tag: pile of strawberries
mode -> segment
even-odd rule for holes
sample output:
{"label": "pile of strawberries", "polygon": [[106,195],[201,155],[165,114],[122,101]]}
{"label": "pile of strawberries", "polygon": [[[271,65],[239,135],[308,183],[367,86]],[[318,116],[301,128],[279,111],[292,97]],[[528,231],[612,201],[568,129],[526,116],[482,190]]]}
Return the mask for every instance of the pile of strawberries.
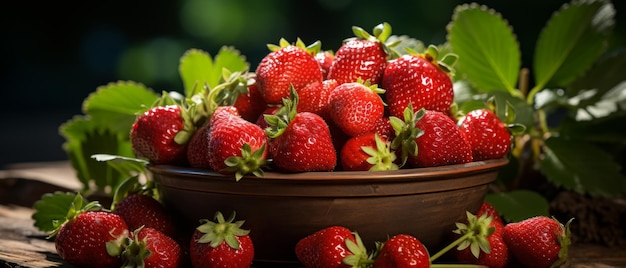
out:
{"label": "pile of strawberries", "polygon": [[55,230],[51,233],[50,238],[54,237],[56,251],[62,259],[79,267],[100,267],[104,268],[131,267],[236,267],[250,267],[254,256],[254,246],[247,230],[241,229],[245,221],[234,221],[235,216],[234,212],[228,220],[220,212],[216,212],[214,221],[206,219],[201,220],[191,235],[185,235],[176,228],[173,219],[162,204],[149,193],[143,192],[131,192],[113,203],[112,208],[105,208],[97,201],[87,203],[80,194],[76,195],[66,218],[58,222]]}
{"label": "pile of strawberries", "polygon": [[[235,221],[234,211],[228,221],[218,210],[213,221],[202,219],[190,236],[177,230],[172,219],[161,204],[148,193],[134,192],[113,203],[110,209],[105,209],[97,202],[86,203],[81,195],[76,196],[66,219],[58,224],[51,237],[55,237],[55,246],[60,257],[71,264],[81,267],[180,267],[247,268],[253,264],[255,248],[248,230],[242,229],[244,220]],[[457,229],[453,231],[457,239],[433,255],[418,238],[408,234],[393,234],[385,241],[376,242],[374,250],[368,251],[357,232],[342,226],[329,226],[300,239],[293,249],[300,263],[306,268],[331,268],[354,267],[358,268],[409,267],[429,267],[440,257],[447,253],[454,263],[475,264],[495,268],[501,268],[513,263],[520,264],[524,267],[542,268],[557,267],[566,261],[570,240],[569,221],[565,226],[553,218],[539,216],[516,222],[505,224],[496,210],[488,202],[484,202],[476,216],[467,212],[467,221],[457,223]]]}
{"label": "pile of strawberries", "polygon": [[[301,239],[296,246],[297,257],[306,268],[323,267],[327,268],[356,267],[391,268],[404,267],[429,268],[436,259],[448,253],[456,263],[481,265],[492,268],[502,268],[515,263],[517,266],[539,268],[558,267],[566,262],[570,239],[569,222],[564,226],[555,219],[544,216],[538,216],[517,222],[505,224],[500,216],[490,203],[484,202],[476,216],[468,212],[466,223],[457,223],[456,240],[435,254],[431,254],[418,238],[408,234],[396,234],[381,242],[377,242],[375,250],[368,252],[359,235],[343,226],[330,226]],[[455,265],[442,263],[443,267],[456,267]]]}
{"label": "pile of strawberries", "polygon": [[465,115],[455,113],[453,84],[451,77],[456,58],[452,53],[440,58],[436,46],[429,46],[423,54],[410,50],[401,52],[393,48],[398,42],[387,42],[392,30],[386,22],[375,27],[373,36],[357,26],[353,28],[355,37],[346,40],[336,52],[322,51],[319,41],[307,47],[300,39],[292,44],[283,39],[279,45],[269,45],[270,52],[259,62],[255,72],[228,73],[221,85],[205,89],[197,95],[188,97],[191,101],[176,102],[167,96],[151,109],[138,117],[131,130],[130,137],[135,154],[155,164],[168,164],[210,169],[226,174],[235,174],[237,180],[247,174],[262,176],[264,170],[283,172],[329,171],[370,171],[449,165],[504,157],[510,152],[511,134],[507,125],[489,108],[479,109]]}

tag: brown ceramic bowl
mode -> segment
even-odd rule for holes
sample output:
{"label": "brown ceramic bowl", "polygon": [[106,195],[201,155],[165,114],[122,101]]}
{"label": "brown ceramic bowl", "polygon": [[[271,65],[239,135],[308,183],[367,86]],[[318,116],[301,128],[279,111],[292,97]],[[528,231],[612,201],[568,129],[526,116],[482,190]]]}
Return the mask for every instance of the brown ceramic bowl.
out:
{"label": "brown ceramic bowl", "polygon": [[232,177],[205,170],[170,166],[150,166],[149,169],[166,205],[180,220],[180,227],[190,233],[198,226],[200,219],[212,219],[216,211],[220,211],[227,217],[235,210],[237,220],[245,220],[244,228],[249,229],[255,246],[255,263],[296,263],[295,246],[300,239],[325,227],[333,225],[341,225],[359,233],[368,249],[373,250],[375,241],[383,241],[389,236],[401,233],[413,234],[428,247],[432,254],[447,244],[456,222],[465,219],[465,211],[476,213],[482,202],[487,191],[488,184],[495,180],[499,168],[508,163],[507,158],[462,164],[430,168],[407,169],[385,172],[312,172],[291,174],[266,172],[264,178],[244,177],[238,182]]}

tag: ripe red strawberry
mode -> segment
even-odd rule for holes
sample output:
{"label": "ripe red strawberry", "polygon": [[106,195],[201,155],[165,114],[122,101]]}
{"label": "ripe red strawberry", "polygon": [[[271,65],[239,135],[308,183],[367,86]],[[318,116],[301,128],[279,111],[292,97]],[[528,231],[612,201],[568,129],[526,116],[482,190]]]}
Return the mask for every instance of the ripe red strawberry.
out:
{"label": "ripe red strawberry", "polygon": [[63,223],[56,234],[55,245],[57,252],[62,259],[74,265],[82,267],[119,267],[122,263],[120,256],[122,249],[122,244],[129,235],[129,229],[121,216],[110,212],[81,210],[68,217],[67,222]]}
{"label": "ripe red strawberry", "polygon": [[320,64],[320,66],[322,70],[323,75],[323,79],[326,80],[328,76],[329,69],[333,62],[335,57],[334,52],[329,50],[325,50],[327,51],[320,51],[315,54],[315,58]]}
{"label": "ripe red strawberry", "polygon": [[571,220],[567,222],[565,226],[555,219],[545,216],[537,216],[517,222],[509,223],[504,227],[503,237],[504,241],[516,259],[527,267],[545,268],[550,267],[556,267],[566,261],[570,242],[570,231],[569,227]]}
{"label": "ripe red strawberry", "polygon": [[135,230],[143,226],[155,229],[170,237],[175,238],[177,237],[176,227],[175,226],[173,220],[162,204],[153,197],[149,195],[140,193],[135,193],[127,196],[118,202],[114,204],[112,211],[122,217],[130,230]]}
{"label": "ripe red strawberry", "polygon": [[339,84],[355,82],[359,79],[365,81],[369,80],[371,84],[379,84],[385,68],[388,59],[392,53],[390,49],[385,43],[387,39],[391,34],[391,26],[386,23],[378,24],[374,29],[374,37],[360,27],[352,27],[355,37],[346,40],[336,52],[334,61],[330,67],[327,78],[337,80]]}
{"label": "ripe red strawberry", "polygon": [[[453,61],[449,66],[437,61],[437,48],[431,45],[428,50],[423,54],[407,54],[388,62],[382,78],[381,85],[386,91],[385,95],[389,110],[390,115],[402,118],[402,114],[410,102],[413,106],[413,109],[416,111],[422,108],[447,113],[454,99],[454,93],[450,76],[450,66],[454,65]],[[456,61],[456,56],[449,56],[441,60]]]}
{"label": "ripe red strawberry", "polygon": [[332,91],[339,85],[336,80],[325,80],[321,82],[314,82],[309,84],[303,88],[297,91],[299,99],[297,110],[299,112],[311,112],[319,115],[326,120],[330,118],[329,111],[329,96]]}
{"label": "ripe red strawberry", "polygon": [[305,268],[340,268],[359,267],[372,262],[368,258],[366,249],[357,233],[352,232],[347,228],[343,226],[330,226],[317,231],[299,240],[295,247],[295,252],[298,259]]}
{"label": "ripe red strawberry", "polygon": [[210,169],[211,167],[209,163],[209,156],[210,154],[208,150],[209,134],[209,124],[207,123],[196,130],[191,138],[188,143],[188,146],[186,154],[188,163],[190,167],[199,168]]}
{"label": "ripe red strawberry", "polygon": [[215,268],[247,268],[251,265],[254,255],[254,247],[253,242],[249,236],[249,230],[240,229],[244,223],[243,220],[234,222],[235,213],[226,221],[221,213],[217,212],[215,216],[215,222],[204,219],[199,226],[195,229],[190,242],[189,254],[193,267],[198,268],[202,267]]}
{"label": "ripe red strawberry", "polygon": [[221,173],[228,174],[235,174],[237,181],[246,174],[251,173],[261,177],[264,172],[260,169],[265,165],[268,151],[268,138],[264,130],[254,123],[246,120],[236,114],[236,109],[231,106],[220,106],[215,111],[210,121],[208,139],[209,164],[212,169]]}
{"label": "ripe red strawberry", "polygon": [[[486,231],[480,236],[472,236],[466,243],[461,245],[455,253],[457,260],[462,263],[468,263],[488,266],[491,268],[501,268],[506,266],[509,262],[509,250],[502,237],[504,226],[502,220],[491,204],[484,201],[477,214],[476,222],[470,222],[468,229],[479,230],[478,232]],[[485,243],[482,237],[486,237],[486,240],[489,246],[488,251],[484,244],[481,249],[480,243]],[[482,227],[470,226],[478,223],[486,225],[487,231]],[[462,235],[464,232],[457,230],[455,233]]]}
{"label": "ripe red strawberry", "polygon": [[141,227],[133,232],[132,238],[129,238],[122,255],[124,262],[124,267],[144,267],[149,268],[153,267],[166,268],[174,268],[183,267],[185,255],[180,245],[174,239],[155,229],[148,227]]}
{"label": "ripe red strawberry", "polygon": [[459,128],[471,145],[473,158],[476,161],[501,158],[507,155],[511,149],[511,134],[506,126],[495,113],[488,109],[484,108],[471,111],[459,120]]}
{"label": "ripe red strawberry", "polygon": [[246,86],[247,92],[239,92],[235,101],[232,106],[236,107],[241,117],[251,122],[255,122],[259,115],[264,111],[267,106],[265,102],[258,89],[259,88],[255,81],[250,84]]}
{"label": "ripe red strawberry", "polygon": [[392,123],[397,135],[392,144],[392,148],[396,149],[400,148],[403,161],[414,167],[429,167],[472,162],[471,148],[452,119],[442,112],[421,109],[415,113],[412,112],[412,106],[406,108],[405,116],[405,121],[401,121],[399,118],[391,117]]}
{"label": "ripe red strawberry", "polygon": [[370,132],[358,136],[352,137],[345,142],[341,150],[340,156],[341,166],[343,170],[356,171],[372,171],[393,170],[397,170],[399,167],[395,164],[396,156],[395,152],[390,150],[390,142],[380,136],[374,132]]}
{"label": "ripe red strawberry", "polygon": [[414,236],[407,234],[397,234],[385,241],[379,249],[374,258],[373,268],[378,268],[420,267],[426,268],[430,266],[429,253],[426,247]]}
{"label": "ripe red strawberry", "polygon": [[330,116],[337,126],[338,126],[349,136],[356,136],[373,131],[378,120],[383,117],[385,105],[379,94],[383,94],[384,90],[380,89],[375,85],[364,84],[360,82],[343,83],[336,87],[330,92],[329,101]]}
{"label": "ripe red strawberry", "polygon": [[292,90],[293,99],[285,99],[281,108],[273,115],[266,118],[269,126],[266,131],[271,140],[269,146],[270,154],[274,164],[279,170],[289,172],[322,171],[330,171],[334,169],[337,163],[337,155],[330,132],[329,127],[322,117],[316,114],[308,112],[303,112],[297,113],[298,98],[296,93]]}
{"label": "ripe red strawberry", "polygon": [[280,39],[280,46],[268,46],[271,52],[263,58],[256,68],[256,80],[259,92],[268,104],[280,104],[283,98],[289,97],[291,85],[298,90],[310,83],[323,81],[323,74],[319,63],[314,56],[319,50],[320,43],[317,42],[307,48],[302,41],[298,39],[295,45],[289,44],[286,40]]}
{"label": "ripe red strawberry", "polygon": [[186,143],[193,133],[190,133],[185,127],[185,123],[180,106],[176,105],[170,105],[166,106],[157,106],[150,109],[138,117],[131,127],[130,138],[132,148],[136,155],[141,158],[145,158],[151,162],[157,164],[181,164],[185,162],[186,156]]}

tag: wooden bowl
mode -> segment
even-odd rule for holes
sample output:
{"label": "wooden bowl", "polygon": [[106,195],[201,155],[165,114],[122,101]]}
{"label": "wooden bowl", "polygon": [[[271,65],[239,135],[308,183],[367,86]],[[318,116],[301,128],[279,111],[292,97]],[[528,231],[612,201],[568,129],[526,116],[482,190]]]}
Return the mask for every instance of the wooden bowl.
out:
{"label": "wooden bowl", "polygon": [[246,220],[242,228],[249,229],[255,248],[255,263],[296,263],[295,246],[300,239],[321,229],[333,225],[341,225],[359,233],[368,250],[373,250],[375,241],[384,241],[387,237],[401,233],[412,234],[422,241],[433,254],[448,243],[456,222],[466,218],[465,211],[477,212],[487,191],[488,184],[496,179],[499,168],[508,163],[507,158],[430,168],[405,169],[385,172],[311,172],[290,174],[284,173],[266,172],[264,178],[246,177],[237,182],[233,176],[225,176],[211,171],[181,167],[157,165],[148,167],[165,204],[179,221],[179,227],[186,232],[185,237],[190,237],[190,233],[198,226],[200,219],[213,219],[215,212],[220,210],[226,218],[235,210],[237,220]]}

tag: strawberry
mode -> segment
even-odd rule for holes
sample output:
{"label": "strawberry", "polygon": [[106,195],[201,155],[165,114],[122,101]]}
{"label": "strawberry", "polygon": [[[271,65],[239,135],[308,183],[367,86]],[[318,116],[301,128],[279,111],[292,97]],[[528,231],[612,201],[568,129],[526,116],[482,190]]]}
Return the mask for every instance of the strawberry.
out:
{"label": "strawberry", "polygon": [[352,137],[346,141],[341,150],[340,157],[342,170],[359,171],[372,171],[393,170],[397,170],[398,166],[394,162],[396,159],[396,153],[390,150],[390,142],[380,136],[374,132],[370,132],[358,136]]}
{"label": "strawberry", "polygon": [[273,106],[268,106],[261,114],[257,119],[256,122],[256,124],[265,130],[268,126],[267,121],[266,123],[265,117],[268,115],[274,115],[278,111],[281,106],[275,105]]}
{"label": "strawberry", "polygon": [[180,164],[185,163],[187,146],[186,143],[193,133],[186,126],[184,116],[180,105],[168,105],[166,106],[157,106],[150,109],[139,116],[133,124],[130,134],[130,139],[134,153],[141,158],[145,158],[155,164]]}
{"label": "strawberry", "polygon": [[565,226],[557,220],[553,218],[545,216],[537,216],[517,222],[508,223],[504,228],[503,239],[516,260],[528,267],[544,268],[551,267],[556,267],[567,261],[567,255],[570,243],[570,231],[569,226],[572,220],[568,221]]}
{"label": "strawberry", "polygon": [[162,204],[153,197],[147,194],[137,193],[133,194],[130,194],[114,204],[112,211],[122,217],[130,230],[135,230],[143,226],[155,229],[170,237],[175,238],[177,234],[173,220]]}
{"label": "strawberry", "polygon": [[192,235],[190,243],[189,254],[193,267],[197,268],[201,267],[222,268],[247,268],[251,265],[254,255],[254,247],[252,239],[249,236],[249,230],[240,229],[245,224],[243,220],[233,222],[235,217],[235,213],[226,221],[220,212],[216,212],[215,218],[215,222],[203,219]]}
{"label": "strawberry", "polygon": [[132,238],[129,238],[122,254],[125,263],[123,267],[144,267],[149,268],[153,267],[166,268],[174,268],[183,267],[184,261],[184,253],[180,245],[174,239],[155,229],[148,227],[141,227],[133,232]]}
{"label": "strawberry", "polygon": [[402,163],[407,163],[411,166],[416,167],[429,167],[463,163],[467,163],[472,161],[471,147],[462,134],[459,129],[451,118],[442,112],[421,109],[415,113],[412,112],[412,107],[410,104],[405,111],[405,122],[396,117],[391,117],[392,123],[396,132],[396,137],[392,143],[392,148],[396,149],[400,148],[401,152]]}
{"label": "strawberry", "polygon": [[339,84],[355,82],[359,79],[365,81],[369,80],[371,84],[379,84],[385,68],[388,59],[392,53],[390,47],[385,44],[386,41],[391,34],[391,26],[387,23],[383,23],[376,26],[373,31],[374,35],[369,34],[368,32],[359,27],[354,26],[352,29],[355,37],[346,40],[336,52],[334,60],[330,66],[327,78],[337,80]]}
{"label": "strawberry", "polygon": [[303,88],[297,91],[299,99],[297,110],[299,112],[311,112],[319,115],[323,118],[326,119],[330,118],[329,111],[329,96],[332,91],[339,85],[336,80],[325,80],[321,82],[314,82],[309,84]]}
{"label": "strawberry", "polygon": [[389,141],[393,140],[395,137],[395,131],[392,126],[390,122],[390,118],[387,116],[383,116],[377,120],[375,124],[374,131],[375,132],[382,138]]}
{"label": "strawberry", "polygon": [[343,226],[329,226],[300,239],[295,246],[295,252],[298,259],[305,268],[338,268],[361,267],[372,262],[367,256],[367,251],[358,234]]}
{"label": "strawberry", "polygon": [[235,101],[232,106],[236,107],[241,117],[251,122],[255,122],[268,105],[265,102],[258,89],[258,85],[254,82],[249,84],[246,86],[247,91],[239,92]]}
{"label": "strawberry", "polygon": [[461,131],[469,142],[472,148],[473,159],[476,161],[501,158],[507,155],[511,149],[511,134],[506,126],[495,113],[488,109],[482,108],[471,111],[460,119],[458,124]]}
{"label": "strawberry", "polygon": [[298,98],[297,93],[292,88],[292,99],[284,99],[283,105],[274,115],[266,117],[267,122],[269,126],[266,131],[271,140],[269,148],[273,163],[279,170],[290,172],[321,171],[330,171],[334,169],[337,163],[337,155],[330,132],[329,127],[326,123],[323,118],[316,114],[308,112],[297,112]]}
{"label": "strawberry", "polygon": [[[478,217],[474,223],[470,218],[470,225],[466,230],[473,230],[485,237],[489,247],[484,246],[485,241],[482,237],[474,236],[459,246],[457,251],[455,251],[455,255],[458,261],[464,263],[468,263],[487,266],[491,268],[501,268],[506,266],[509,261],[509,250],[502,237],[504,225],[500,216],[495,210],[491,204],[484,202],[476,215]],[[471,224],[479,224],[486,225],[486,228],[473,226]],[[461,235],[466,233],[460,229],[454,232]],[[480,243],[483,243],[482,248]]]}
{"label": "strawberry", "polygon": [[323,75],[323,79],[326,80],[328,76],[329,69],[333,62],[335,57],[334,52],[329,50],[325,50],[327,51],[320,51],[315,54],[315,58],[319,63],[322,70]]}
{"label": "strawberry", "polygon": [[189,166],[196,168],[210,169],[211,167],[209,163],[209,156],[210,154],[208,150],[209,134],[210,129],[209,124],[206,124],[197,129],[194,134],[189,141],[187,150],[186,155]]}
{"label": "strawberry", "polygon": [[414,236],[407,234],[397,234],[386,240],[379,248],[375,254],[373,268],[389,268],[412,267],[430,267],[429,253],[426,247]]}
{"label": "strawberry", "polygon": [[118,215],[107,211],[101,210],[102,207],[96,202],[92,202],[83,206],[84,198],[80,195],[76,195],[72,204],[72,208],[68,210],[67,218],[63,220],[58,224],[56,229],[51,233],[50,237],[55,237],[55,247],[60,257],[67,262],[80,267],[119,267],[122,263],[120,256],[123,249],[123,243],[130,235],[128,227],[122,217]]}
{"label": "strawberry", "polygon": [[266,103],[271,104],[280,104],[283,98],[289,97],[291,85],[298,90],[310,83],[323,81],[323,74],[319,63],[314,56],[319,50],[320,44],[318,41],[307,48],[299,38],[295,44],[289,44],[285,39],[281,39],[279,46],[273,45],[269,45],[271,52],[266,55],[257,66],[256,71],[256,81],[258,89]]}
{"label": "strawberry", "polygon": [[376,121],[383,117],[384,113],[384,104],[379,94],[384,93],[384,90],[380,89],[375,85],[369,85],[366,81],[364,85],[359,79],[359,82],[344,83],[334,88],[330,93],[328,103],[329,101],[330,116],[335,123],[349,136],[356,136],[373,131],[375,127]]}
{"label": "strawberry", "polygon": [[264,130],[257,125],[240,117],[237,112],[236,108],[229,106],[220,106],[215,111],[210,121],[208,139],[209,164],[212,169],[221,173],[228,174],[235,174],[237,180],[241,179],[245,174],[251,173],[261,177],[263,173],[261,168],[265,165],[268,151],[267,145],[268,139]]}
{"label": "strawberry", "polygon": [[[419,54],[411,53],[392,60],[387,64],[382,78],[381,85],[386,91],[385,97],[389,108],[389,114],[400,118],[410,102],[415,110],[418,110],[422,108],[447,113],[454,99],[454,94],[451,77],[450,78],[451,67],[457,59],[454,54],[449,54],[441,61],[437,61],[437,57],[438,51],[436,47],[431,45],[424,54]],[[447,65],[444,61],[452,63]]]}

